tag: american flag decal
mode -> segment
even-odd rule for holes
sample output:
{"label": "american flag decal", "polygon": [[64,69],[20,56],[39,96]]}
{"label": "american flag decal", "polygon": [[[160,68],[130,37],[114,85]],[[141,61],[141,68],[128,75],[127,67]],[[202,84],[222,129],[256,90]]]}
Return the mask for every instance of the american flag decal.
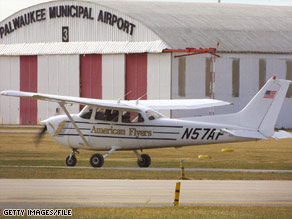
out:
{"label": "american flag decal", "polygon": [[265,92],[264,98],[272,98],[272,100],[275,96],[277,92],[278,91],[274,91],[268,90]]}

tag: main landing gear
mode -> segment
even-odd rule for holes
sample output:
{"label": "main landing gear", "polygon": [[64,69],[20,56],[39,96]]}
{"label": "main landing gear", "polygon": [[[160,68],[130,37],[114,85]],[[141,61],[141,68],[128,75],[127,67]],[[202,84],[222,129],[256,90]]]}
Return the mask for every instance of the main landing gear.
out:
{"label": "main landing gear", "polygon": [[90,163],[92,167],[102,167],[104,163],[104,157],[100,154],[96,153],[98,154],[93,154],[90,159]]}
{"label": "main landing gear", "polygon": [[147,154],[140,154],[136,151],[138,150],[134,150],[134,152],[136,155],[138,159],[137,158],[137,163],[139,167],[144,168],[145,168],[149,167],[151,163],[151,159],[149,155]]}
{"label": "main landing gear", "polygon": [[[118,149],[120,148],[116,147],[112,147],[112,149],[104,155],[104,156],[98,153],[92,155],[90,159],[90,162],[91,166],[97,168],[102,167],[104,163],[104,159],[108,157],[111,154]],[[147,154],[139,154],[136,149],[134,152],[138,159],[137,160],[138,167],[145,168],[149,167],[151,163],[151,159],[149,155]],[[79,154],[79,150],[78,152],[77,149],[73,149],[71,154],[67,156],[66,161],[67,166],[68,166],[72,167],[76,165],[77,161],[75,154]]]}

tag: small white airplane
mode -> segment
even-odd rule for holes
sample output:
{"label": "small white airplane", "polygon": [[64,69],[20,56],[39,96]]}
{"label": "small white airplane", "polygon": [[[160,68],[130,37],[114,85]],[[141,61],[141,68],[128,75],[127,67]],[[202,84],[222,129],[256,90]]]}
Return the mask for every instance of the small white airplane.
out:
{"label": "small white airplane", "polygon": [[[175,110],[196,109],[226,105],[231,104],[223,101],[208,99],[164,100],[157,100],[113,101],[44,94],[16,91],[2,91],[0,95],[12,96],[57,102],[64,111],[66,115],[53,116],[41,122],[45,126],[39,136],[39,140],[43,133],[47,130],[54,140],[64,146],[72,149],[72,153],[65,159],[68,166],[75,166],[77,162],[75,154],[81,149],[100,151],[109,151],[103,156],[98,153],[92,155],[90,162],[93,167],[102,167],[104,163],[104,159],[117,150],[133,150],[138,158],[137,162],[140,167],[149,167],[151,163],[150,155],[137,153],[140,150],[154,148],[173,147],[177,148],[187,146],[231,142],[249,141],[259,139],[265,139],[272,137],[277,139],[282,138],[292,138],[290,133],[283,131],[275,132],[274,127],[287,91],[291,81],[278,79],[272,77],[247,105],[244,109],[237,113],[211,116],[195,117],[176,119],[167,118],[156,111],[162,109]],[[64,104],[73,104],[87,105],[79,114],[70,114]]]}

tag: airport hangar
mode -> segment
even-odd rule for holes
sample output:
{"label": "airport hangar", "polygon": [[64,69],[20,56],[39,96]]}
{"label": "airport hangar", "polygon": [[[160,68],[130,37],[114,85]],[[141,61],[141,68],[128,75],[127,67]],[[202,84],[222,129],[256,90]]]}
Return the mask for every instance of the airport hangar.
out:
{"label": "airport hangar", "polygon": [[[0,24],[0,90],[15,90],[106,99],[136,99],[142,96],[147,99],[208,98],[210,94],[211,54],[205,54],[175,57],[192,53],[188,48],[213,48],[220,42],[217,53],[221,57],[216,59],[215,98],[232,102],[233,106],[215,108],[215,114],[237,112],[245,105],[270,77],[275,75],[279,78],[292,80],[292,7],[230,4],[165,2],[129,2],[89,0],[85,1],[51,1],[26,8],[4,19]],[[51,116],[61,113],[57,104],[40,101],[0,96],[0,124],[13,124],[32,125]],[[291,85],[276,125],[279,128],[292,128],[292,91]],[[166,114],[173,117],[196,116],[208,114],[208,110],[199,110],[195,111],[180,111],[166,112]],[[68,106],[71,113],[79,112],[79,106]]]}

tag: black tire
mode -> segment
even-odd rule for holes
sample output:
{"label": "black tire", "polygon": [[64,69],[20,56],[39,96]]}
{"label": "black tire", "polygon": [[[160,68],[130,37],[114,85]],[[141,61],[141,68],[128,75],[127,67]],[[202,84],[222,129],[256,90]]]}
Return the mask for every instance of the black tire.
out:
{"label": "black tire", "polygon": [[100,154],[93,154],[90,159],[90,163],[92,167],[102,167],[104,163],[104,159],[102,155]]}
{"label": "black tire", "polygon": [[141,154],[141,156],[142,160],[139,160],[138,158],[137,162],[139,166],[139,167],[144,168],[145,168],[149,167],[151,163],[151,159],[149,155],[147,154]]}
{"label": "black tire", "polygon": [[77,161],[76,157],[74,156],[76,155],[72,155],[70,160],[70,156],[71,155],[67,156],[66,161],[67,166],[71,166],[72,167],[76,165]]}

